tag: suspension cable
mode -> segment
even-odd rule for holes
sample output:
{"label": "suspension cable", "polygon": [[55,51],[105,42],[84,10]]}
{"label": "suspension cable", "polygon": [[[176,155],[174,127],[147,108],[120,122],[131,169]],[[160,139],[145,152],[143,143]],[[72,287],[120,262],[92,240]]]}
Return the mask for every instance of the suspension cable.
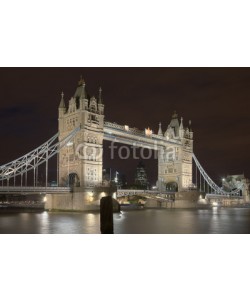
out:
{"label": "suspension cable", "polygon": [[60,141],[57,142],[59,135],[58,133],[46,142],[39,147],[25,155],[15,160],[4,165],[0,166],[0,180],[4,180],[7,179],[8,183],[11,178],[16,176],[25,174],[25,184],[27,187],[27,172],[37,167],[45,162],[48,162],[48,160],[59,152],[69,142],[73,139],[76,134],[80,129],[79,127],[74,129],[71,133]]}
{"label": "suspension cable", "polygon": [[[237,195],[241,190],[242,192],[243,187],[243,183],[241,183],[240,187],[238,187],[235,191],[229,192],[224,191],[224,190],[214,183],[214,182],[208,175],[203,168],[194,154],[192,156],[197,167],[198,167],[200,173],[200,177],[202,175],[204,179],[213,191],[217,194],[230,196],[231,195]],[[200,181],[201,183],[201,180]]]}

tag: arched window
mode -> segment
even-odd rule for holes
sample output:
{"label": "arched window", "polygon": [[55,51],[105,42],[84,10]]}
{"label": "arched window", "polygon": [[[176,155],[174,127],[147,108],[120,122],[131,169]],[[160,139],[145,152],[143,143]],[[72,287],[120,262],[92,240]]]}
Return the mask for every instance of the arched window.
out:
{"label": "arched window", "polygon": [[68,176],[67,185],[71,187],[78,187],[80,186],[80,182],[79,177],[76,173],[70,173]]}

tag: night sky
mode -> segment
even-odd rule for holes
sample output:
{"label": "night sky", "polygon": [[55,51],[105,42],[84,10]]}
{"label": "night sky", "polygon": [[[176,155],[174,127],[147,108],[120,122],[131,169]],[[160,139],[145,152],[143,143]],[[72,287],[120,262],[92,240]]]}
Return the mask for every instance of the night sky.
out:
{"label": "night sky", "polygon": [[[6,163],[32,150],[44,142],[57,132],[58,107],[62,90],[67,101],[74,95],[80,75],[84,77],[88,94],[98,96],[98,87],[102,85],[105,108],[105,120],[143,129],[149,126],[154,132],[158,132],[158,123],[162,122],[162,129],[165,131],[175,109],[179,116],[184,118],[185,125],[191,120],[194,133],[194,151],[197,157],[209,175],[218,182],[228,174],[243,174],[250,178],[250,171],[249,167],[250,159],[249,151],[250,147],[250,68],[85,68],[80,68],[0,68],[0,120],[1,150],[0,165]],[[110,161],[108,149],[109,143],[105,141],[104,154],[104,167],[109,167],[126,175],[129,182],[133,182],[136,165],[140,162],[130,159],[128,163],[117,159]],[[157,160],[144,161],[151,184],[156,180],[157,168]]]}

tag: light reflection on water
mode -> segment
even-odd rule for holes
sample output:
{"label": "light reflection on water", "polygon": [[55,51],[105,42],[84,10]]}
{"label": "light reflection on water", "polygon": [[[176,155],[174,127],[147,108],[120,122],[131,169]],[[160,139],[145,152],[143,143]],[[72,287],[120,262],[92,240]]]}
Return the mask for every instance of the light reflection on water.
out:
{"label": "light reflection on water", "polygon": [[41,233],[67,234],[82,233],[99,233],[99,213],[86,213],[54,212],[44,212],[39,216],[40,222]]}
{"label": "light reflection on water", "polygon": [[[140,233],[185,233],[198,233],[202,234],[209,233],[250,233],[250,208],[214,208],[212,209],[152,209],[132,211],[123,211],[120,213],[114,213],[114,233]],[[96,234],[100,233],[100,216],[99,212],[83,213],[59,212],[33,212],[29,213],[21,211],[6,211],[0,211],[0,233],[39,233],[46,234],[50,233],[59,234],[74,234],[89,233]]]}

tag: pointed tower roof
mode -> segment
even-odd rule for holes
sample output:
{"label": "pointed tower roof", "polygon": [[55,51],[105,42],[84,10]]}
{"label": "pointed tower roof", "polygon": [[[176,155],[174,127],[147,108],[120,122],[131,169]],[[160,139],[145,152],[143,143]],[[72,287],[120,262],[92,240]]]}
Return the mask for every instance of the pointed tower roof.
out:
{"label": "pointed tower roof", "polygon": [[64,94],[62,91],[61,95],[61,99],[60,103],[59,108],[66,108],[65,102],[64,99]]}
{"label": "pointed tower roof", "polygon": [[103,104],[102,93],[102,89],[100,86],[99,91],[98,105],[99,104]]}
{"label": "pointed tower roof", "polygon": [[84,84],[85,84],[85,82],[82,76],[81,74],[80,79],[78,83],[79,87],[80,86]]}
{"label": "pointed tower roof", "polygon": [[170,127],[174,130],[175,136],[178,137],[179,135],[179,123],[178,116],[175,110],[173,116],[172,114],[172,119],[170,123]]}
{"label": "pointed tower roof", "polygon": [[178,114],[176,112],[175,110],[172,116],[172,119],[177,119],[178,118]]}
{"label": "pointed tower roof", "polygon": [[158,135],[163,136],[161,125],[161,123],[159,123],[159,126]]}
{"label": "pointed tower roof", "polygon": [[189,129],[192,133],[191,121],[190,119],[189,122]]}
{"label": "pointed tower roof", "polygon": [[78,86],[74,95],[74,98],[78,99],[76,100],[78,101],[80,99],[89,99],[89,97],[86,90],[86,84],[82,76],[81,74],[80,79],[78,82]]}
{"label": "pointed tower roof", "polygon": [[181,122],[180,127],[181,131],[183,128],[183,117],[181,117]]}

